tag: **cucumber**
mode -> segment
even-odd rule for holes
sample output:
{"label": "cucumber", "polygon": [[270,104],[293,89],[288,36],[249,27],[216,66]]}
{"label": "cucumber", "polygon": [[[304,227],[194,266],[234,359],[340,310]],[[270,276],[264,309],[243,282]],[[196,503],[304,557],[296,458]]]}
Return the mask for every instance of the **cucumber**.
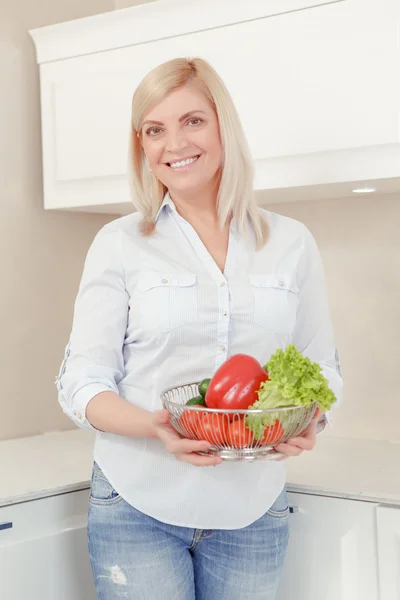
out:
{"label": "cucumber", "polygon": [[205,406],[205,401],[203,397],[201,396],[196,396],[198,397],[191,398],[191,399],[187,401],[186,405],[198,405]]}
{"label": "cucumber", "polygon": [[205,378],[207,379],[203,379],[199,385],[199,392],[202,397],[205,398],[211,379],[209,378]]}

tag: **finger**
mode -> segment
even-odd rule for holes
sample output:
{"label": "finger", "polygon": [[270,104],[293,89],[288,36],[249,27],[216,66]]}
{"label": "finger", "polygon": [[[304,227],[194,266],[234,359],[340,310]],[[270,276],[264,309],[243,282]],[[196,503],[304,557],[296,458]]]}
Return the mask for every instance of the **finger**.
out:
{"label": "finger", "polygon": [[314,414],[313,419],[314,421],[315,419],[319,420],[322,415],[323,414],[324,414],[322,410],[318,407],[317,408]]}
{"label": "finger", "polygon": [[283,455],[279,457],[274,460],[278,462],[283,461],[288,459],[288,456]]}
{"label": "finger", "polygon": [[316,419],[315,421],[311,421],[311,422],[308,426],[301,434],[301,435],[294,437],[296,438],[292,438],[289,441],[301,439],[306,438],[304,439],[314,440],[316,439],[317,431],[317,426],[318,422]]}
{"label": "finger", "polygon": [[159,426],[156,429],[156,433],[158,438],[171,453],[171,448],[182,439],[180,435],[169,425]]}
{"label": "finger", "polygon": [[290,446],[298,447],[304,450],[308,451],[313,449],[316,443],[316,439],[315,436],[309,437],[304,436],[306,437],[299,437],[293,438],[286,443]]}
{"label": "finger", "polygon": [[169,423],[169,414],[167,410],[165,409],[161,409],[163,410],[158,410],[153,413],[154,424],[157,426],[165,425],[165,424]]}
{"label": "finger", "polygon": [[167,448],[171,453],[176,454],[187,454],[197,452],[203,452],[207,451],[211,448],[211,444],[206,441],[198,441],[187,439],[183,439],[173,440],[175,441],[167,443]]}
{"label": "finger", "polygon": [[157,427],[158,437],[165,446],[168,452],[176,455],[194,452],[203,452],[207,451],[211,448],[212,444],[205,440],[194,440],[181,437],[175,429],[169,424]]}
{"label": "finger", "polygon": [[288,457],[295,456],[299,456],[303,451],[302,449],[296,446],[291,446],[286,443],[282,443],[277,446],[274,449],[278,452],[282,453]]}
{"label": "finger", "polygon": [[223,459],[219,457],[215,456],[202,456],[195,454],[182,454],[177,456],[178,460],[192,464],[194,466],[202,467],[211,466],[215,466],[222,463]]}
{"label": "finger", "polygon": [[282,461],[287,460],[288,456],[283,454],[279,453],[276,448],[275,448],[271,454],[271,458],[274,462],[278,462]]}
{"label": "finger", "polygon": [[176,431],[174,427],[168,423],[166,424],[157,426],[157,430],[158,436],[162,441],[174,440],[179,440],[183,439],[181,435]]}

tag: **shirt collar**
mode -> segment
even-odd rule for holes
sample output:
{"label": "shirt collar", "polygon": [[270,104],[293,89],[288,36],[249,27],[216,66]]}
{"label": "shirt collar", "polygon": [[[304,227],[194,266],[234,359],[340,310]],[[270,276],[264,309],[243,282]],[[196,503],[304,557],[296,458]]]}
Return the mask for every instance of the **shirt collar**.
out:
{"label": "shirt collar", "polygon": [[172,210],[176,211],[176,209],[175,205],[170,196],[169,192],[167,192],[164,197],[163,201],[159,209],[155,218],[156,223],[157,222],[161,213],[165,210],[165,207],[169,206]]}
{"label": "shirt collar", "polygon": [[[156,223],[158,221],[161,214],[161,213],[165,211],[167,206],[168,207],[175,212],[177,212],[176,207],[171,197],[170,196],[169,192],[167,192],[164,197],[163,201],[156,215],[155,219]],[[236,233],[238,229],[237,228],[236,218],[232,218],[230,226],[230,230],[234,233]]]}

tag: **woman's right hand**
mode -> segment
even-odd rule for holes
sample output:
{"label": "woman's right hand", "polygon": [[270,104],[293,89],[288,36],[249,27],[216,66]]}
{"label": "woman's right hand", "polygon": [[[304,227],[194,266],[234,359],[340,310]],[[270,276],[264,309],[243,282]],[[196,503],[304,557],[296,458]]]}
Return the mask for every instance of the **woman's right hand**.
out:
{"label": "woman's right hand", "polygon": [[167,451],[175,456],[177,460],[187,462],[195,466],[214,466],[223,462],[223,458],[212,456],[203,456],[196,453],[209,450],[211,446],[210,442],[186,439],[181,437],[172,426],[169,421],[169,414],[167,410],[161,410],[152,413],[152,423],[155,433],[155,437],[159,439],[164,445]]}

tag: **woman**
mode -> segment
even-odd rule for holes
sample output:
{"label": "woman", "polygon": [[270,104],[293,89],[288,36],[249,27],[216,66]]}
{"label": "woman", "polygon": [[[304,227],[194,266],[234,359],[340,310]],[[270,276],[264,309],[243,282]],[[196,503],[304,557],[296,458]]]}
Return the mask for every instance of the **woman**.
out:
{"label": "woman", "polygon": [[[88,253],[75,306],[72,333],[57,382],[61,407],[77,425],[97,430],[88,519],[89,550],[99,600],[123,598],[150,600],[272,600],[276,594],[288,540],[288,508],[285,489],[285,471],[283,462],[230,463],[197,453],[210,447],[209,442],[182,440],[168,422],[168,414],[161,409],[160,394],[164,388],[209,377],[230,355],[241,352],[250,354],[264,364],[276,349],[291,342],[322,367],[337,397],[341,387],[319,253],[311,233],[301,223],[258,208],[253,195],[251,158],[235,108],[222,80],[204,60],[177,59],[158,66],[143,79],[133,97],[129,170],[137,212],[106,224],[96,236]],[[315,447],[317,418],[302,436],[276,448],[288,458]]]}

